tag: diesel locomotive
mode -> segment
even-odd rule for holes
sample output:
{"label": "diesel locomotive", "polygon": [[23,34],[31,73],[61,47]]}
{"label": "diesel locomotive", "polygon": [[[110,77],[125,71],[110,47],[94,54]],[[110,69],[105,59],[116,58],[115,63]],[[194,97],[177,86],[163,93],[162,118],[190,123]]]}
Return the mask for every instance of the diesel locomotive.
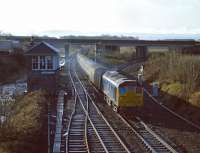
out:
{"label": "diesel locomotive", "polygon": [[79,53],[76,57],[78,63],[82,69],[87,75],[92,83],[104,94],[104,98],[108,104],[108,105],[112,106],[113,110],[117,112],[118,111],[124,108],[138,108],[142,106],[143,106],[143,90],[142,86],[138,83],[137,79],[129,79],[124,75],[123,75],[116,71],[112,71],[101,65],[97,63],[83,55]]}

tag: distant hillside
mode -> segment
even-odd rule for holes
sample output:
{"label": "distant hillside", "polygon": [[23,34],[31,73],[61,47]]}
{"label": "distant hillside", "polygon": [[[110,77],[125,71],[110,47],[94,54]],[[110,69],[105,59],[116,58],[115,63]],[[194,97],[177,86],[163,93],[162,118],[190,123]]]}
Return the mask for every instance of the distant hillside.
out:
{"label": "distant hillside", "polygon": [[[118,33],[102,34],[94,33],[86,34],[78,32],[74,32],[72,33],[64,31],[47,31],[49,32],[42,33],[36,36],[33,36],[34,38],[39,39],[54,39],[63,38],[67,39],[72,38],[72,39],[76,38],[81,39],[127,39],[132,40],[136,39],[145,40],[157,40],[176,39],[186,39],[200,40],[200,33],[194,34],[162,34],[144,33]],[[26,41],[30,40],[32,36],[15,36],[13,35],[3,36],[1,34],[0,39],[17,40],[22,41]]]}

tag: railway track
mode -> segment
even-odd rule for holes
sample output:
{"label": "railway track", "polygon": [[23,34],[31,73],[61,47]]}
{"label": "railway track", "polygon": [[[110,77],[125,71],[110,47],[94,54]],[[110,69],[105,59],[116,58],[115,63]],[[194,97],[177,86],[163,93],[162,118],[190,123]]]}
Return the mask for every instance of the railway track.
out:
{"label": "railway track", "polygon": [[107,149],[107,152],[120,152],[118,153],[126,152],[130,152],[127,147],[123,144],[122,140],[120,139],[118,135],[102,115],[98,110],[96,106],[93,104],[90,98],[90,103],[88,109],[88,111],[89,117],[100,137],[102,142]]}
{"label": "railway track", "polygon": [[147,152],[160,153],[176,153],[178,152],[174,149],[161,138],[154,132],[142,121],[138,118],[136,122],[135,120],[135,124],[131,123],[125,119],[125,118],[118,114],[114,114],[117,115],[129,128],[129,130],[132,130],[137,136],[146,148]]}
{"label": "railway track", "polygon": [[159,103],[157,99],[151,95],[147,88],[143,90],[145,91],[144,92],[152,99],[152,103],[153,102],[161,107],[176,117],[185,122],[189,125],[200,131],[200,126],[196,124],[191,121],[190,121],[182,116],[173,111],[161,103]]}
{"label": "railway track", "polygon": [[116,115],[130,128],[126,130],[130,130],[135,133],[145,147],[147,151],[147,152],[160,153],[176,153],[178,152],[167,143],[159,136],[146,125],[140,118],[136,118],[136,121],[135,119],[134,123],[129,121],[123,117],[123,116],[119,114],[114,114]]}
{"label": "railway track", "polygon": [[183,117],[177,116],[176,113],[170,113],[173,111],[169,111],[164,108],[158,103],[156,103],[151,99],[146,96],[145,98],[146,104],[143,109],[142,113],[138,114],[143,121],[148,124],[149,127],[159,135],[176,147],[179,151],[180,152],[191,152],[191,153],[200,151],[199,142],[200,144],[200,132],[197,126],[192,126],[195,125],[190,123],[192,122],[186,122],[186,120],[183,120]]}
{"label": "railway track", "polygon": [[85,113],[82,108],[82,107],[78,98],[76,96],[75,103],[75,108],[73,113],[72,114],[71,119],[69,125],[68,131],[67,144],[66,152],[69,153],[87,153],[88,151],[87,141],[86,134],[86,117]]}
{"label": "railway track", "polygon": [[[107,153],[117,152],[118,153],[128,153],[130,152],[123,142],[117,134],[104,117],[98,109],[97,107],[91,99],[89,101],[88,94],[83,85],[79,79],[75,71],[73,70],[69,67],[70,71],[70,77],[76,94],[79,99],[83,109],[87,117],[89,124],[85,121],[85,127],[89,128],[89,132],[87,129],[87,136],[93,132],[95,133],[97,139],[91,144],[87,143],[89,148],[92,148],[93,152],[99,152],[99,150],[100,150]],[[101,146],[97,148],[92,147],[96,141],[99,144],[100,141]],[[69,142],[70,140],[70,136],[68,140]],[[92,128],[94,130],[91,130],[91,126]],[[83,139],[87,139],[86,137]],[[68,146],[69,148],[69,143]]]}
{"label": "railway track", "polygon": [[95,132],[91,124],[89,123],[91,122],[88,122],[87,127],[87,132],[88,130],[87,135],[88,141],[90,153],[106,153],[105,149],[104,148],[101,143],[101,142]]}
{"label": "railway track", "polygon": [[[177,151],[173,148],[160,137],[154,132],[142,121],[138,118],[137,119],[137,120],[134,125],[130,123],[126,120],[122,116],[118,114],[118,117],[133,131],[142,142],[145,145],[147,152],[152,152],[157,153],[161,152],[168,153],[177,153]],[[89,98],[92,102],[92,99],[89,95]],[[96,88],[95,91],[97,91]],[[89,111],[90,113],[90,110]]]}
{"label": "railway track", "polygon": [[133,123],[131,123],[125,119],[125,118],[120,115],[118,115],[124,122],[128,126],[129,126],[142,142],[146,147],[148,152],[149,151],[155,153],[178,153],[177,151],[168,144],[160,137],[147,126],[142,120],[138,118],[136,119],[138,120]]}

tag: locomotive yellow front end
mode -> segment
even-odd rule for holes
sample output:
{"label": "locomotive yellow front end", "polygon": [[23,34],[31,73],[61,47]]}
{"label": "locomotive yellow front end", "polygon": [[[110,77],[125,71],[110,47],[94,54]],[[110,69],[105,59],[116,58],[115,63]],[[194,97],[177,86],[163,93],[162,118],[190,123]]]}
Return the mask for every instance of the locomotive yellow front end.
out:
{"label": "locomotive yellow front end", "polygon": [[128,80],[119,85],[119,87],[118,87],[116,92],[118,98],[118,106],[122,108],[133,107],[139,107],[143,106],[143,88],[139,85],[137,84],[136,80],[132,80],[128,81]]}

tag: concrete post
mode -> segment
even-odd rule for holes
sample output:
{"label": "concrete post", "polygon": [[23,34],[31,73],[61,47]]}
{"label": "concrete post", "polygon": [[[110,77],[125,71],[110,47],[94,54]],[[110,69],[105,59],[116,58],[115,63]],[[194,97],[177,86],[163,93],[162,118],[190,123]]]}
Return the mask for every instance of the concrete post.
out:
{"label": "concrete post", "polygon": [[97,50],[98,47],[96,46],[99,44],[95,44],[94,55],[94,61],[96,62]]}

